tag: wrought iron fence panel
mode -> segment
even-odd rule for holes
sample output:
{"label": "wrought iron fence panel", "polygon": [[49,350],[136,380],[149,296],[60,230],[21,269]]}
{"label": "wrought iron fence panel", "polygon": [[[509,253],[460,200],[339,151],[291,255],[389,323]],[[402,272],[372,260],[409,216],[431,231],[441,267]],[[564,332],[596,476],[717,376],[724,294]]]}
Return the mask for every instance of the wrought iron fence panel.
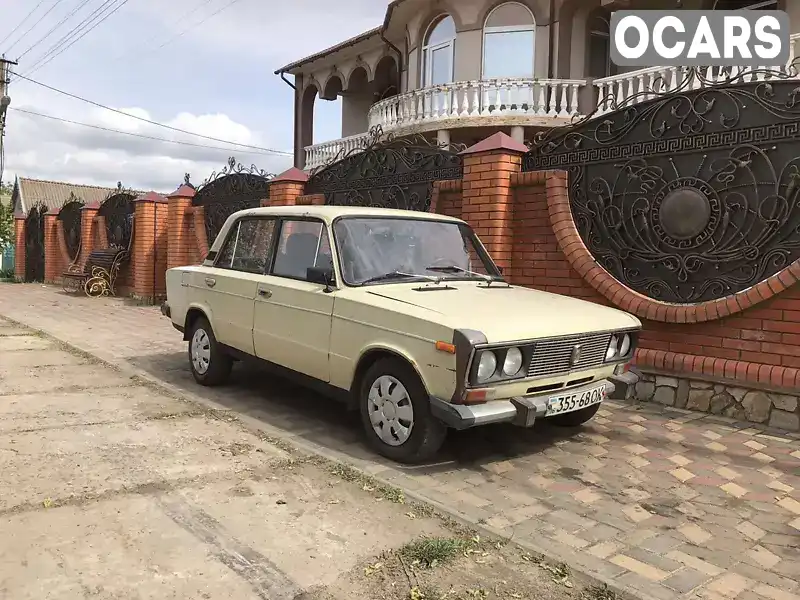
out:
{"label": "wrought iron fence panel", "polygon": [[43,282],[45,275],[45,253],[44,234],[45,216],[48,211],[47,207],[42,203],[30,208],[25,220],[25,282]]}
{"label": "wrought iron fence panel", "polygon": [[396,138],[391,135],[384,136],[379,125],[370,131],[371,139],[364,148],[358,148],[334,157],[329,163],[314,171],[306,184],[306,194],[325,194],[325,204],[332,205],[389,208],[422,211],[428,211],[430,207],[434,182],[440,180],[461,179],[463,175],[463,161],[458,152],[465,147],[453,145],[445,147],[430,142],[421,136]]}
{"label": "wrought iron fence panel", "polygon": [[675,303],[695,303],[721,298],[744,290],[781,271],[800,256],[800,82],[780,72],[756,71],[746,78],[742,73],[726,81],[704,82],[701,70],[681,89],[665,94],[650,93],[651,99],[636,98],[611,113],[586,119],[570,127],[548,131],[535,140],[523,161],[523,170],[562,169],[568,171],[570,204],[577,231],[594,259],[621,283],[653,299]]}
{"label": "wrought iron fence panel", "polygon": [[130,248],[133,232],[133,224],[135,209],[134,201],[137,197],[134,192],[123,189],[122,185],[118,184],[117,189],[110,194],[102,203],[98,211],[98,215],[104,218],[108,243],[110,247],[117,247],[126,249]]}
{"label": "wrought iron fence panel", "polygon": [[[262,201],[269,199],[270,180],[275,176],[253,165],[246,167],[231,157],[224,168],[214,173],[198,188],[192,202],[192,206],[204,206],[205,226],[208,243],[212,244],[228,217],[238,211],[261,206]],[[187,176],[186,183],[190,185]]]}
{"label": "wrought iron fence panel", "polygon": [[72,198],[61,207],[58,217],[63,229],[65,242],[70,260],[75,260],[80,252],[81,243],[82,209],[85,203],[81,200],[76,198]]}

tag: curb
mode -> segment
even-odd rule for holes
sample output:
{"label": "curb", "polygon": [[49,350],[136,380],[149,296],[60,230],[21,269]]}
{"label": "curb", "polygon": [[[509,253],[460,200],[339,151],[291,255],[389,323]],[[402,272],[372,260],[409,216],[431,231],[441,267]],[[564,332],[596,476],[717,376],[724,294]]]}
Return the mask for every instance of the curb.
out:
{"label": "curb", "polygon": [[143,370],[133,366],[123,359],[112,357],[103,352],[87,348],[78,343],[66,340],[45,330],[27,324],[4,315],[0,315],[4,319],[14,324],[34,331],[84,355],[88,355],[104,365],[126,375],[144,380],[149,384],[183,400],[224,413],[236,414],[238,421],[242,424],[277,439],[303,453],[316,456],[349,468],[384,485],[401,490],[405,496],[421,504],[426,505],[485,536],[504,540],[532,553],[539,554],[552,563],[564,563],[577,573],[591,585],[604,586],[617,595],[615,600],[653,600],[645,592],[619,582],[588,569],[573,567],[580,555],[579,551],[565,553],[527,541],[514,539],[492,527],[481,523],[471,517],[424,496],[376,473],[371,473],[355,465],[342,453],[287,434],[284,430],[265,423],[249,415],[243,414],[199,395],[179,388]]}

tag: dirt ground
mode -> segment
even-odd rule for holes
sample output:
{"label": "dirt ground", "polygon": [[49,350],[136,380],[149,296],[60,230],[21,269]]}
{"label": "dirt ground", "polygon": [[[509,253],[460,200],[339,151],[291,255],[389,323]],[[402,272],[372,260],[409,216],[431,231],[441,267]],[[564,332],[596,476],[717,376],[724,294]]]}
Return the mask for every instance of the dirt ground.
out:
{"label": "dirt ground", "polygon": [[549,566],[511,545],[482,539],[423,507],[406,501],[398,490],[381,486],[361,474],[325,460],[298,455],[292,448],[248,429],[232,411],[212,411],[173,396],[142,381],[127,376],[30,331],[0,319],[0,600],[84,599],[290,599],[341,600],[355,598],[437,600],[441,598],[538,598],[552,600],[611,597],[586,588],[564,568]]}

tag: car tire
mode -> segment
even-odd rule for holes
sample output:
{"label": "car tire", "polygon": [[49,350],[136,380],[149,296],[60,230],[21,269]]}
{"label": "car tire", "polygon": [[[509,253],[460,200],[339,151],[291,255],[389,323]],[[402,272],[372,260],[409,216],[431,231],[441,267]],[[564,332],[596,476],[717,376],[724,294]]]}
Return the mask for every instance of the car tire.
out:
{"label": "car tire", "polygon": [[401,463],[412,464],[423,462],[434,457],[441,447],[447,434],[447,427],[431,414],[429,397],[417,373],[407,364],[400,359],[380,359],[368,369],[361,381],[358,399],[362,420],[369,443],[379,454]]}
{"label": "car tire", "polygon": [[572,412],[554,416],[547,419],[551,423],[556,426],[563,427],[577,427],[584,424],[594,417],[602,403],[598,403],[591,406]]}
{"label": "car tire", "polygon": [[212,328],[205,317],[199,317],[193,323],[190,329],[188,346],[189,362],[192,374],[197,383],[206,386],[215,386],[223,384],[228,380],[232,367],[232,358],[228,355],[217,341]]}

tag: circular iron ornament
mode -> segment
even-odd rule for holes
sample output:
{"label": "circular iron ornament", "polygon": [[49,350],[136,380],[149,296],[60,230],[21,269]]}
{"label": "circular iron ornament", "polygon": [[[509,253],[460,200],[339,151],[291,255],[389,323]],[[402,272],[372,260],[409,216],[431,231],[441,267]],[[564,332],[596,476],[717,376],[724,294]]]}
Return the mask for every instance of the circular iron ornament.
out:
{"label": "circular iron ornament", "polygon": [[699,246],[712,236],[718,224],[721,210],[720,202],[713,187],[704,181],[691,177],[673,180],[665,185],[655,196],[650,216],[654,231],[664,244],[679,249],[687,249]]}
{"label": "circular iron ornament", "polygon": [[753,70],[724,79],[724,72],[708,79],[710,70],[688,68],[685,82],[670,94],[648,88],[611,112],[591,116],[568,127],[546,132],[535,140],[523,160],[523,171],[558,169],[569,172],[569,200],[575,227],[592,257],[623,285],[654,300],[680,304],[693,304],[716,300],[744,291],[779,273],[800,257],[800,88],[795,65],[784,71]]}

